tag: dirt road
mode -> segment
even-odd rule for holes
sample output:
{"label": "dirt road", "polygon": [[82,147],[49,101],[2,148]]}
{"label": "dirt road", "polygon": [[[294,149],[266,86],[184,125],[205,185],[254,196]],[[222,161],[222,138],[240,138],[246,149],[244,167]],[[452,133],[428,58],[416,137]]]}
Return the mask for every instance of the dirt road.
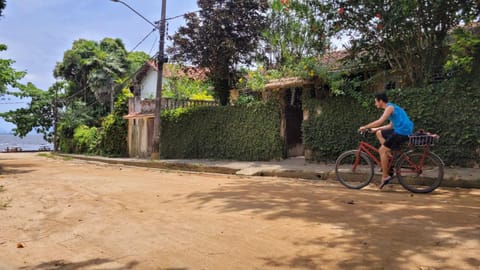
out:
{"label": "dirt road", "polygon": [[31,153],[0,154],[0,269],[116,269],[305,269],[480,269],[480,190],[440,189],[431,195],[411,195],[399,187],[380,192],[374,187],[358,191],[346,189],[334,182],[225,175],[188,173],[112,165],[60,158],[50,158]]}

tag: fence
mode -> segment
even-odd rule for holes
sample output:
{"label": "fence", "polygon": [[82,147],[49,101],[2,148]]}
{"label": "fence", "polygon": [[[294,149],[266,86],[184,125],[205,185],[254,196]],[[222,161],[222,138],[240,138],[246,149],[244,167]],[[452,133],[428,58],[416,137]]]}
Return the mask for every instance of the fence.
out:
{"label": "fence", "polygon": [[[182,107],[201,106],[218,106],[218,103],[215,101],[193,100],[179,100],[171,98],[162,98],[161,105],[162,110],[174,109]],[[139,97],[129,98],[129,114],[133,113],[142,114],[149,114],[154,113],[155,109],[155,100],[151,99],[147,99],[141,100]]]}

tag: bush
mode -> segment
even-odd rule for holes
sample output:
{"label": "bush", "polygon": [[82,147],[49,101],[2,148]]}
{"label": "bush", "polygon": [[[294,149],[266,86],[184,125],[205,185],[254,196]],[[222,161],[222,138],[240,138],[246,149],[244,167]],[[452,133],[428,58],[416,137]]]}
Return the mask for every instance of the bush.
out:
{"label": "bush", "polygon": [[118,96],[114,106],[114,112],[103,119],[99,134],[97,154],[108,156],[128,156],[128,145],[127,141],[128,131],[128,121],[122,118],[128,113],[128,98],[132,96],[132,95],[128,89],[123,89],[121,94]]}
{"label": "bush", "polygon": [[96,149],[98,135],[97,128],[94,127],[90,128],[84,125],[80,125],[75,129],[72,141],[74,152],[79,153],[94,153]]}
{"label": "bush", "polygon": [[162,115],[161,154],[163,158],[203,158],[249,160],[269,160],[282,158],[283,146],[280,136],[280,112],[278,104],[268,103],[254,103],[249,105],[235,106],[203,107],[196,107],[166,111]]}

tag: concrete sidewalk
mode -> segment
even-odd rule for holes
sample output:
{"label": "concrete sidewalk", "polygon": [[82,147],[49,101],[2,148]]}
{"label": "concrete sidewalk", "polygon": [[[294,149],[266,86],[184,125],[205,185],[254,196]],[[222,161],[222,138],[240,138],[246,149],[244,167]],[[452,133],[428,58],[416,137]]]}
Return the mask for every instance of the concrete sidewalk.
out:
{"label": "concrete sidewalk", "polygon": [[[315,163],[306,162],[303,157],[299,157],[291,158],[279,161],[261,162],[230,161],[226,160],[182,159],[154,160],[130,158],[111,158],[96,156],[75,155],[67,154],[59,154],[57,155],[92,161],[124,165],[164,169],[232,174],[251,176],[270,176],[296,178],[314,180],[335,180],[335,164]],[[445,167],[444,178],[441,186],[448,187],[473,188],[480,188],[480,169],[472,168],[451,168]]]}

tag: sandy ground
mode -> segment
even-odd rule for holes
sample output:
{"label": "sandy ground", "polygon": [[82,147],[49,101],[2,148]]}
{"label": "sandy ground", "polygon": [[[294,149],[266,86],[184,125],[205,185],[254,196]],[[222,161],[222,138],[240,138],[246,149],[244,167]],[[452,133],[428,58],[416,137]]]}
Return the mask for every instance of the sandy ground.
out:
{"label": "sandy ground", "polygon": [[430,195],[412,195],[398,187],[379,192],[374,186],[359,191],[347,189],[334,182],[210,174],[201,174],[111,165],[61,158],[50,158],[31,153],[0,154],[0,269],[168,269],[172,270],[203,269],[448,269],[480,269],[480,190],[454,189],[440,189]]}

